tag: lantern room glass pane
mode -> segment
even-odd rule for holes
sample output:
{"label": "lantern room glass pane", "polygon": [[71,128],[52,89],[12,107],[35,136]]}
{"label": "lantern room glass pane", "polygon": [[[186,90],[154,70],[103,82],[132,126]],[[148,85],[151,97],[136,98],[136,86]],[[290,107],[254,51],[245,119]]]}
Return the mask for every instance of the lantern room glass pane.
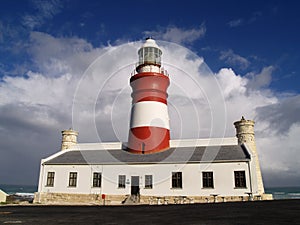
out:
{"label": "lantern room glass pane", "polygon": [[161,62],[161,54],[162,54],[160,49],[153,47],[143,47],[145,48],[141,48],[138,53],[139,55],[139,64],[150,63],[159,64],[160,66]]}

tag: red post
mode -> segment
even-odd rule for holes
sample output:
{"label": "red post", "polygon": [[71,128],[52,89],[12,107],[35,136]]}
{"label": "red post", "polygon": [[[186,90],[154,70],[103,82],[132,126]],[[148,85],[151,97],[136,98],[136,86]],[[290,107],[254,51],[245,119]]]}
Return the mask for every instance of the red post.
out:
{"label": "red post", "polygon": [[101,197],[103,201],[103,205],[105,205],[105,201],[106,195],[104,194],[102,194]]}

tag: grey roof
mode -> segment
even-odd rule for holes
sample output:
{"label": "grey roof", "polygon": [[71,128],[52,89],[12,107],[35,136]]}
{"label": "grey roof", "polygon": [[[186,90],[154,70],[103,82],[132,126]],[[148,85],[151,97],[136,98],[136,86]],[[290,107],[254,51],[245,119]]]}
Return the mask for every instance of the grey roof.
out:
{"label": "grey roof", "polygon": [[163,152],[142,155],[138,154],[133,154],[121,149],[119,150],[84,150],[80,151],[78,150],[68,151],[54,158],[44,162],[44,164],[51,165],[67,165],[78,164],[82,165],[91,164],[138,164],[161,163],[180,163],[203,162],[213,162],[236,161],[249,161],[250,156],[245,146],[235,145],[227,145],[225,146],[212,146],[190,147],[183,147],[171,148]]}

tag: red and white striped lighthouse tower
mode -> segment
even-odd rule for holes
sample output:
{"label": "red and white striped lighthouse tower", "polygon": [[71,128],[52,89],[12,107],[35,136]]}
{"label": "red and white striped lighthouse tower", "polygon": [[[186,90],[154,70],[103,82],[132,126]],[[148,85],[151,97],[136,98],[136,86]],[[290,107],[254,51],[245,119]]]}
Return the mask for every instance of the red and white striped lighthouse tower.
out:
{"label": "red and white striped lighthouse tower", "polygon": [[169,118],[167,104],[167,98],[168,96],[167,91],[170,81],[167,73],[161,66],[161,58],[162,52],[154,40],[148,37],[138,52],[139,60],[136,67],[136,70],[130,79],[130,84],[132,88],[132,103],[130,127],[128,142],[128,151],[133,153],[142,154],[146,154],[164,151],[169,148],[170,133],[169,129]]}

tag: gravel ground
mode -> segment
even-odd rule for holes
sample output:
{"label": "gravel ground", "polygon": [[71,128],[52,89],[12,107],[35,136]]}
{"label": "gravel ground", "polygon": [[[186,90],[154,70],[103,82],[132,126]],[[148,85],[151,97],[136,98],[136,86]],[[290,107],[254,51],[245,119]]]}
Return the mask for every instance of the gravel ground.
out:
{"label": "gravel ground", "polygon": [[254,225],[259,224],[263,225],[300,224],[300,200],[276,200],[272,201],[245,202],[225,203],[194,204],[184,205],[172,205],[148,206],[144,205],[134,206],[45,206],[35,205],[23,206],[19,205],[11,206],[0,206],[0,224],[26,224],[30,225],[75,224],[103,224],[107,225],[118,224],[176,224],[227,225],[242,225],[249,224]]}

